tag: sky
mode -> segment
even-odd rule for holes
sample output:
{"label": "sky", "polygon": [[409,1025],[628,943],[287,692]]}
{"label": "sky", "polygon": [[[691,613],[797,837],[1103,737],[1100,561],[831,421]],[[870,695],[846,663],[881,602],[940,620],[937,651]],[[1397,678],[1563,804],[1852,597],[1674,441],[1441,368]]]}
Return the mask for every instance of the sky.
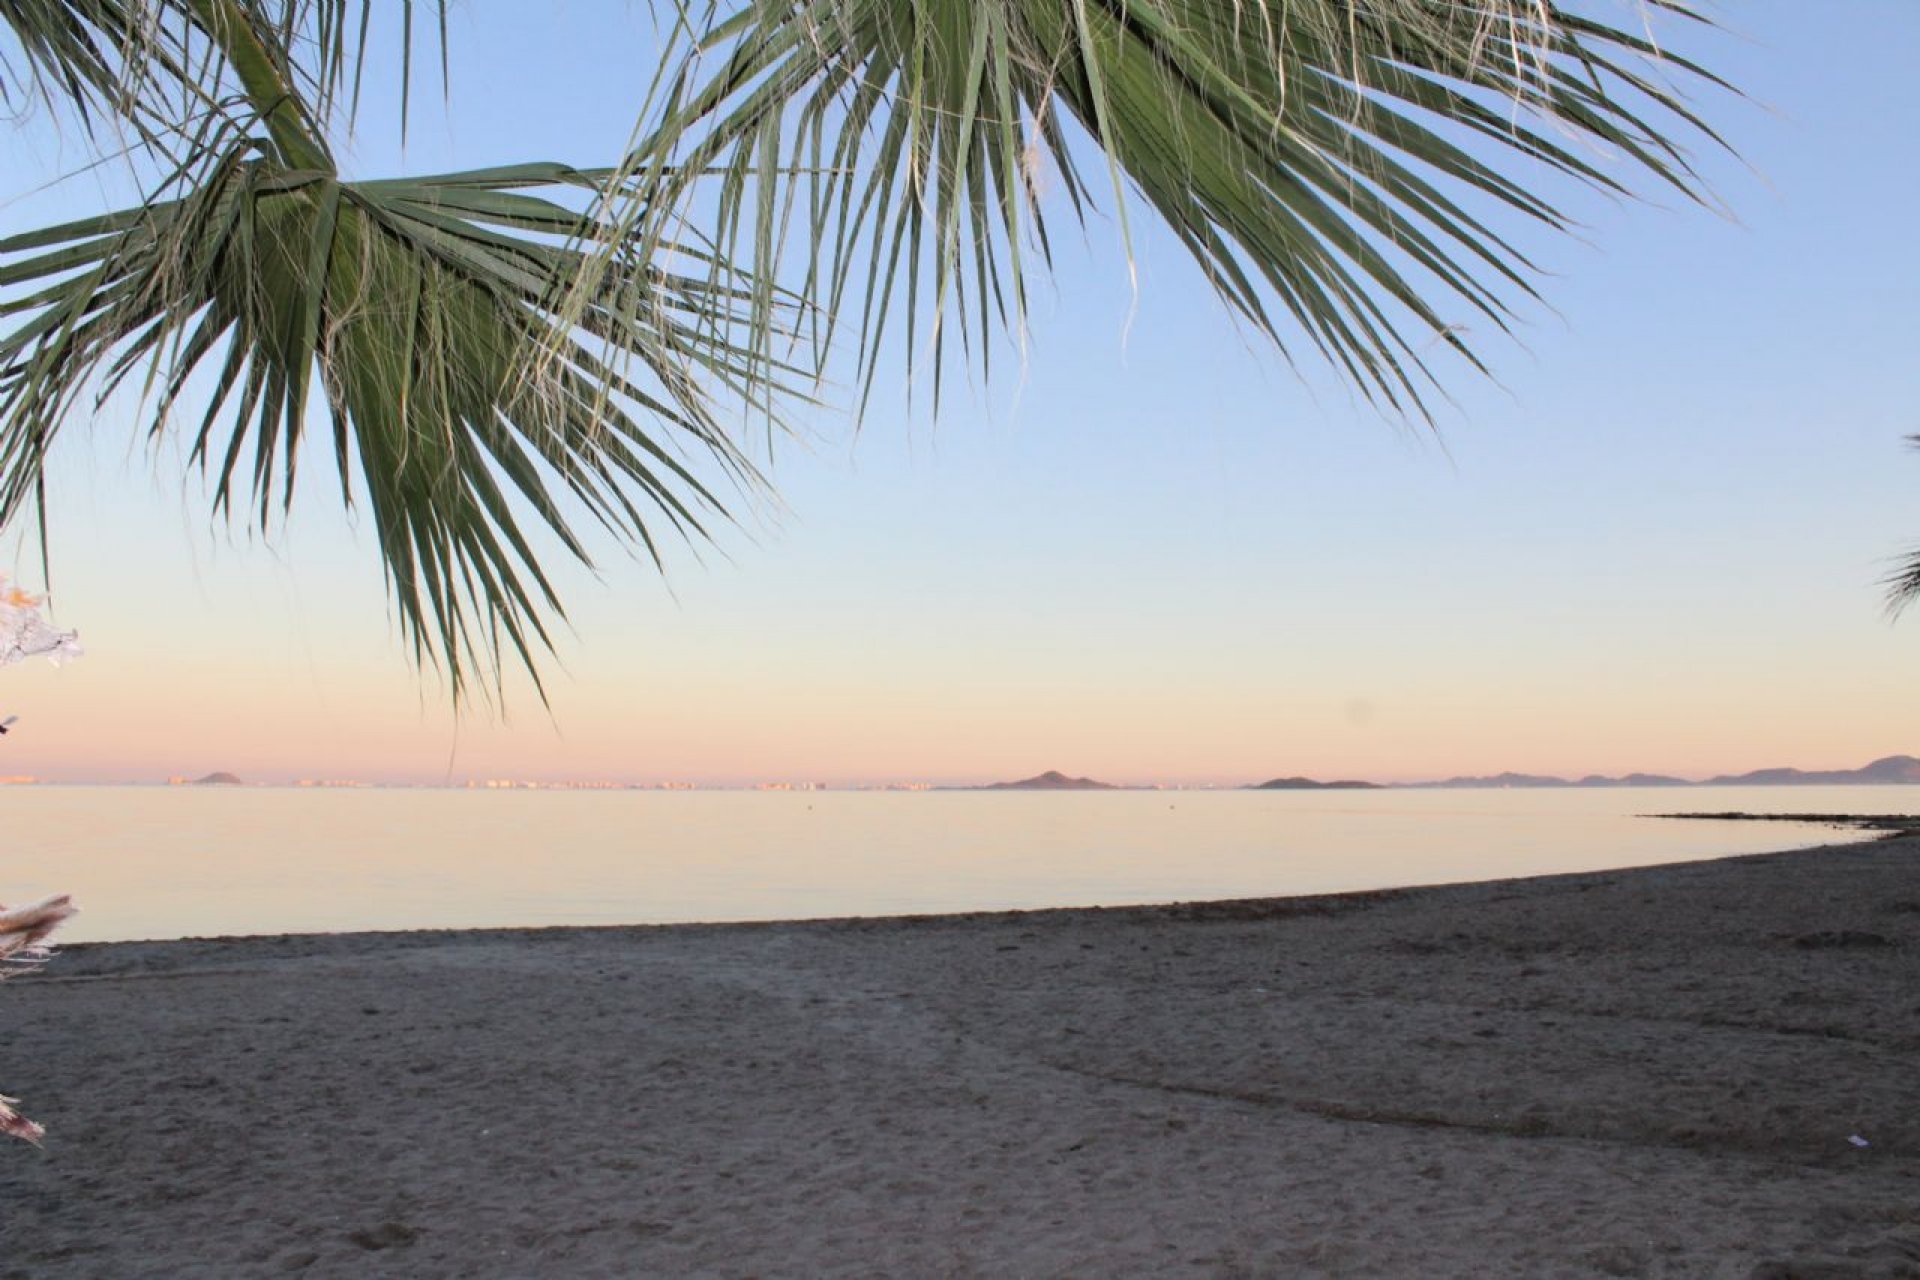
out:
{"label": "sky", "polygon": [[[704,782],[983,782],[1057,769],[1118,782],[1239,783],[1292,774],[1404,781],[1503,771],[1704,775],[1784,764],[1834,769],[1920,748],[1920,613],[1890,621],[1879,582],[1920,536],[1920,313],[1920,264],[1910,237],[1920,186],[1910,129],[1920,117],[1920,7],[1907,0],[1839,0],[1812,22],[1804,5],[1726,2],[1714,10],[1733,32],[1688,45],[1746,94],[1702,102],[1738,154],[1697,157],[1726,214],[1674,202],[1628,204],[1554,188],[1585,225],[1579,238],[1528,240],[1549,273],[1514,342],[1476,332],[1493,378],[1451,368],[1433,429],[1383,418],[1308,359],[1297,370],[1234,325],[1175,245],[1136,214],[1132,277],[1110,218],[1064,246],[1037,299],[1023,357],[1001,362],[991,386],[952,385],[938,419],[886,388],[860,427],[822,412],[764,459],[779,492],[706,547],[669,550],[667,573],[602,543],[597,574],[554,564],[570,619],[549,669],[550,709],[519,689],[502,712],[452,713],[435,678],[412,668],[389,610],[370,533],[319,474],[269,539],[215,525],[174,444],[149,447],[114,409],[68,433],[50,473],[53,604],[89,650],[80,662],[0,671],[0,714],[19,714],[0,771],[57,780],[147,780],[226,769],[258,782],[320,777],[431,783],[483,778]],[[643,6],[575,0],[546,9],[473,0],[454,6],[447,108],[428,82],[402,146],[385,83],[371,86],[347,172],[370,177],[540,158],[594,164],[617,152],[633,122],[653,44]],[[85,161],[84,147],[35,120],[6,132],[0,235],[97,208],[112,180],[97,173],[22,196]],[[0,541],[0,570],[39,590],[39,548],[16,529]]]}

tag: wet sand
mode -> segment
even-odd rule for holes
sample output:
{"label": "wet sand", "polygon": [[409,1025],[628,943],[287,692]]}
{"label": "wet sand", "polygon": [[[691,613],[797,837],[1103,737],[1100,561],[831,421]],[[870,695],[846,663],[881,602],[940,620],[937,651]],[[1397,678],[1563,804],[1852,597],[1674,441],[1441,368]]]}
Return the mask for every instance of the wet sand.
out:
{"label": "wet sand", "polygon": [[1334,897],[1169,907],[766,925],[342,935],[71,947],[42,974],[0,986],[0,1079],[49,1130],[45,1148],[0,1147],[0,1276],[1192,1276],[1397,1275],[1920,1276],[1920,838],[1613,873]]}

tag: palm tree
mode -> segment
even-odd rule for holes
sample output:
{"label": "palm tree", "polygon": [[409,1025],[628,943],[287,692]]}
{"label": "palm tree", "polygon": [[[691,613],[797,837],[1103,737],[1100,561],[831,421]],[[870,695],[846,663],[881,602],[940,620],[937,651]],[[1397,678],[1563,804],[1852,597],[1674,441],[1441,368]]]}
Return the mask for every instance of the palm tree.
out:
{"label": "palm tree", "polygon": [[[1055,174],[1069,212],[1081,219],[1105,184],[1125,236],[1130,204],[1149,208],[1185,247],[1226,305],[1287,355],[1308,346],[1389,411],[1423,416],[1434,379],[1421,352],[1435,340],[1480,368],[1459,321],[1477,317],[1505,332],[1513,295],[1532,296],[1533,265],[1487,220],[1490,208],[1564,230],[1569,222],[1538,186],[1559,177],[1624,196],[1635,176],[1698,201],[1704,195],[1680,141],[1719,141],[1668,78],[1726,88],[1701,66],[1658,50],[1648,33],[1582,16],[1589,5],[1523,0],[733,0],[684,23],[659,92],[658,126],[622,167],[648,196],[621,221],[643,237],[677,225],[689,191],[711,186],[721,265],[771,282],[797,248],[804,296],[821,318],[823,339],[859,308],[859,351],[870,380],[893,302],[904,293],[906,325],[931,318],[936,396],[946,318],[987,368],[990,328],[1022,323],[1033,256],[1045,261],[1051,236],[1043,185]],[[1616,0],[1603,6],[1701,21],[1686,0]]]}
{"label": "palm tree", "polygon": [[245,513],[264,527],[291,502],[310,403],[329,427],[342,496],[365,495],[404,634],[418,659],[441,663],[457,700],[474,665],[499,673],[503,654],[532,666],[559,603],[523,526],[542,524],[567,552],[586,560],[578,513],[651,548],[656,523],[697,536],[722,505],[681,455],[687,449],[717,461],[722,475],[750,487],[756,476],[711,410],[714,387],[755,394],[781,376],[720,336],[737,299],[713,285],[702,245],[684,238],[638,258],[590,210],[623,188],[619,177],[547,163],[384,181],[343,180],[324,132],[368,17],[344,0],[0,0],[41,93],[65,95],[86,123],[106,111],[132,126],[164,163],[160,180],[140,206],[0,240],[0,283],[23,288],[0,307],[22,321],[0,340],[0,526],[37,507],[46,450],[84,395],[105,396],[137,375],[152,434],[166,431],[197,370],[212,372],[211,388],[191,410],[190,460],[211,474],[216,512]]}
{"label": "palm tree", "polygon": [[863,405],[897,317],[910,361],[930,335],[935,402],[952,331],[986,375],[998,335],[1018,330],[1059,216],[1042,190],[1053,181],[1073,218],[1107,200],[1122,224],[1148,210],[1186,247],[1226,304],[1287,357],[1313,350],[1386,411],[1423,418],[1437,381],[1424,352],[1435,343],[1480,366],[1460,319],[1477,315],[1503,331],[1536,272],[1496,225],[1501,217],[1568,226],[1544,187],[1565,183],[1624,194],[1649,186],[1703,198],[1683,144],[1717,141],[1682,91],[1721,82],[1656,46],[1641,16],[1699,22],[1689,0],[1609,0],[1624,9],[1559,0],[677,0],[637,146],[604,171],[545,164],[375,182],[343,179],[328,140],[356,93],[371,6],[344,0],[0,0],[17,51],[0,86],[61,102],[90,129],[109,118],[145,149],[157,176],[139,207],[0,240],[0,309],[16,321],[0,339],[0,527],[37,511],[46,449],[83,397],[139,386],[152,434],[185,414],[191,458],[212,477],[216,510],[268,524],[292,499],[298,449],[311,417],[329,427],[342,497],[368,503],[397,612],[417,661],[439,665],[458,699],[471,671],[534,663],[561,608],[533,540],[538,530],[584,561],[583,517],[651,550],[657,529],[699,538],[732,500],[698,477],[697,463],[736,495],[760,483],[715,409],[717,396],[778,416],[784,398],[816,387],[835,346],[852,346]]}

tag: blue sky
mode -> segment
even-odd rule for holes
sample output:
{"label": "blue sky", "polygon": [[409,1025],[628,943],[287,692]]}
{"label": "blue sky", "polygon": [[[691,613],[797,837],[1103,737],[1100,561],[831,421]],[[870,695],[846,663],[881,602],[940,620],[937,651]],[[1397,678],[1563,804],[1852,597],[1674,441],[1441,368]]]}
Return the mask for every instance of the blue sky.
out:
{"label": "blue sky", "polygon": [[[1909,131],[1920,115],[1920,8],[1901,0],[1840,0],[1815,23],[1801,6],[1726,3],[1715,11],[1736,31],[1697,48],[1750,98],[1704,104],[1741,155],[1700,157],[1730,215],[1561,193],[1586,225],[1582,239],[1531,239],[1550,275],[1515,344],[1479,334],[1498,381],[1451,368],[1435,431],[1383,420],[1308,358],[1298,374],[1228,320],[1178,249],[1136,216],[1137,294],[1109,222],[1066,245],[1037,301],[1024,364],[1004,360],[990,389],[954,385],[938,422],[882,395],[859,432],[825,414],[769,461],[782,499],[698,554],[675,551],[668,580],[613,552],[598,577],[561,571],[574,632],[563,638],[550,716],[521,696],[505,719],[452,720],[433,685],[410,671],[386,610],[374,552],[316,473],[291,526],[268,543],[210,530],[200,490],[109,415],[71,438],[53,473],[54,589],[62,623],[80,628],[91,654],[71,667],[0,672],[0,703],[24,717],[0,773],[130,779],[226,768],[253,777],[968,780],[1061,769],[1120,780],[1243,781],[1290,773],[1407,779],[1496,770],[1711,773],[1771,765],[1844,766],[1920,746],[1920,617],[1889,624],[1876,582],[1920,536],[1920,454],[1901,442],[1920,428],[1920,277],[1908,226],[1920,196]],[[426,84],[403,155],[381,92],[369,97],[351,168],[364,177],[538,158],[594,162],[625,140],[651,48],[643,7],[572,0],[551,19],[515,5],[456,6],[450,113]],[[80,151],[32,127],[11,135],[9,172],[50,178]],[[99,189],[86,179],[0,209],[5,230],[86,208]],[[9,534],[0,563],[38,586],[37,553]],[[521,106],[520,83],[538,82],[542,109]]]}

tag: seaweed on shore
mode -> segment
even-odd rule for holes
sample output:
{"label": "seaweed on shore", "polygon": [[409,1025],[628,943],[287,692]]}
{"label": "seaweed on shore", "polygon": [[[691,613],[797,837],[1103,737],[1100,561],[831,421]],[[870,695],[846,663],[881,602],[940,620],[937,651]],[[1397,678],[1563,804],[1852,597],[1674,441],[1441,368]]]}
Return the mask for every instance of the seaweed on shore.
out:
{"label": "seaweed on shore", "polygon": [[1920,815],[1910,814],[1782,813],[1755,813],[1743,811],[1719,811],[1648,814],[1640,816],[1666,819],[1812,823],[1860,829],[1880,829],[1894,836],[1920,834]]}

